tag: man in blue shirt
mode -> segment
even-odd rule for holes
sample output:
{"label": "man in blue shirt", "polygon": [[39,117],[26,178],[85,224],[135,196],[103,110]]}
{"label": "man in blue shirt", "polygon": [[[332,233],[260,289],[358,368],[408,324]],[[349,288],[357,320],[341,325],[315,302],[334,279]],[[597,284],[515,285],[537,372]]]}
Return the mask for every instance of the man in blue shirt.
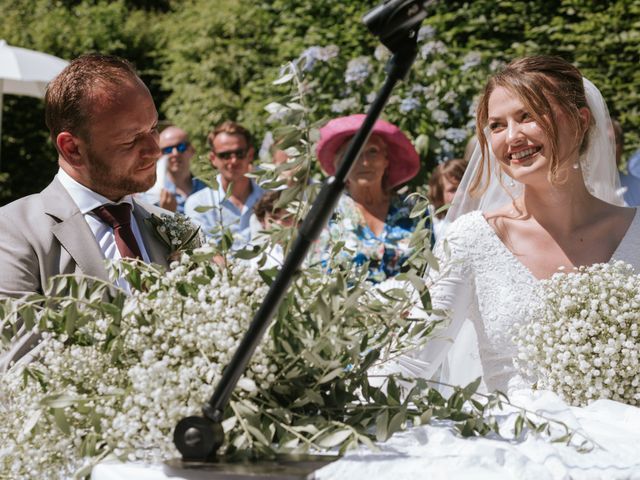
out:
{"label": "man in blue shirt", "polygon": [[[627,169],[628,173],[620,172],[620,177],[621,189],[625,203],[631,207],[640,206],[640,149],[630,157],[627,163]],[[616,147],[616,163],[620,168],[624,143],[624,133],[620,123],[617,119],[612,119],[612,123]]]}
{"label": "man in blue shirt", "polygon": [[638,150],[629,158],[627,165],[628,174],[621,173],[620,176],[621,184],[624,189],[624,199],[628,206],[640,206],[640,150]]}
{"label": "man in blue shirt", "polygon": [[169,126],[160,133],[159,145],[163,155],[158,163],[156,183],[152,189],[142,195],[145,200],[168,210],[184,214],[184,210],[186,199],[195,192],[206,188],[206,184],[193,176],[190,170],[190,163],[195,151],[189,140],[187,132],[175,126]]}
{"label": "man in blue shirt", "polygon": [[250,219],[255,203],[260,199],[264,192],[255,182],[245,175],[250,172],[254,155],[250,133],[243,126],[231,121],[226,121],[214,129],[206,138],[211,149],[209,156],[212,165],[219,173],[216,178],[218,184],[216,189],[210,188],[202,189],[188,198],[185,207],[185,214],[201,226],[204,233],[209,236],[218,236],[224,228],[230,230],[234,237],[234,248],[242,248],[251,240]]}

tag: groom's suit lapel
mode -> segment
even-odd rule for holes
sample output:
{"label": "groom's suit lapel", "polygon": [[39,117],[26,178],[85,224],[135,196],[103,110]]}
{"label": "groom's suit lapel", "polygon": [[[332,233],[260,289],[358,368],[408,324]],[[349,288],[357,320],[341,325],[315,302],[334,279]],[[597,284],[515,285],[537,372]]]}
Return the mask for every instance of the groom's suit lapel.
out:
{"label": "groom's suit lapel", "polygon": [[148,225],[146,221],[151,215],[151,213],[144,204],[134,201],[133,214],[143,239],[144,245],[151,262],[158,264],[165,267],[168,267],[168,257],[170,253],[167,246],[152,232],[152,227]]}
{"label": "groom's suit lapel", "polygon": [[108,280],[103,255],[94,236],[83,215],[67,192],[57,179],[55,179],[41,194],[45,213],[55,219],[58,223],[51,228],[52,233],[72,258],[84,275],[95,277]]}

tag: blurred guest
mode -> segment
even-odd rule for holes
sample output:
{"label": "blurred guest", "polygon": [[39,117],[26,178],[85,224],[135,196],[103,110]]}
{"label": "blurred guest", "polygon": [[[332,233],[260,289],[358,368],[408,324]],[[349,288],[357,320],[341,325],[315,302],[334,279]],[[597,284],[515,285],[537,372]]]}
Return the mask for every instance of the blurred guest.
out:
{"label": "blurred guest", "polygon": [[277,206],[282,190],[275,190],[271,191],[267,191],[254,206],[254,213],[263,230],[268,230],[275,224],[285,227],[289,227],[293,225],[294,221],[293,215],[288,212],[286,208]]}
{"label": "blurred guest", "polygon": [[[295,222],[295,217],[284,207],[280,207],[277,205],[283,190],[272,190],[266,192],[254,206],[254,216],[259,226],[254,236],[252,236],[252,243],[257,244],[269,240],[269,235],[281,228],[286,228],[294,226]],[[251,261],[260,268],[268,268],[281,266],[284,260],[284,243],[290,238],[288,234],[283,237],[277,234],[270,237],[271,244],[266,251],[266,259],[262,265],[259,256]]]}
{"label": "blurred guest", "polygon": [[159,144],[163,155],[158,163],[157,178],[156,183],[152,189],[143,194],[143,198],[148,201],[168,210],[184,213],[186,199],[194,193],[205,188],[205,183],[194,177],[190,170],[190,163],[195,151],[189,140],[188,134],[183,130],[175,126],[169,126],[160,133]]}
{"label": "blurred guest", "polygon": [[[410,140],[396,126],[379,119],[374,125],[370,138],[364,146],[347,179],[346,192],[340,199],[334,215],[317,245],[317,253],[324,264],[328,262],[330,253],[329,240],[345,242],[344,254],[356,265],[362,265],[368,262],[369,280],[377,282],[382,281],[399,273],[410,252],[409,242],[411,234],[417,223],[417,219],[410,218],[411,205],[394,190],[415,176],[419,170],[419,157]],[[333,175],[346,150],[348,143],[362,124],[366,115],[359,114],[333,119],[321,129],[317,152],[319,161],[326,174]]]}
{"label": "blurred guest", "polygon": [[241,248],[249,242],[251,237],[250,226],[250,218],[255,204],[265,192],[252,180],[245,175],[251,171],[254,152],[249,131],[242,126],[232,121],[226,121],[214,129],[208,136],[208,143],[211,149],[209,156],[212,166],[220,172],[216,177],[218,189],[205,188],[195,193],[188,198],[185,205],[185,213],[201,226],[207,236],[217,236],[221,234],[222,229],[229,229],[234,237],[234,248]]}
{"label": "blurred guest", "polygon": [[[627,164],[627,173],[620,172],[620,181],[622,188],[623,197],[625,202],[628,206],[640,206],[640,149],[634,154],[632,155]],[[612,119],[613,132],[615,136],[616,152],[616,163],[620,169],[622,159],[622,155],[624,143],[624,133],[621,125],[618,120]]]}
{"label": "blurred guest", "polygon": [[454,197],[460,182],[466,169],[466,162],[461,159],[451,159],[439,164],[433,171],[429,181],[428,198],[431,205],[430,211],[431,215],[434,235],[436,239],[443,233],[444,223],[444,219],[446,212],[445,205],[450,205]]}

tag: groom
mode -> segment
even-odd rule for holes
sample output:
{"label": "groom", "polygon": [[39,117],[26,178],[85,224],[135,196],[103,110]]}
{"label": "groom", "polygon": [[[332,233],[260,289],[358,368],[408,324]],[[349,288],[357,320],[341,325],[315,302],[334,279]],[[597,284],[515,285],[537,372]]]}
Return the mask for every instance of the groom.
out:
{"label": "groom", "polygon": [[0,209],[0,297],[19,297],[32,293],[43,293],[51,276],[59,274],[81,274],[108,280],[104,260],[136,256],[144,261],[167,265],[168,250],[154,235],[144,221],[151,214],[165,211],[133,200],[132,194],[148,190],[155,182],[156,162],[160,155],[157,127],[158,115],[149,91],[128,62],[113,56],[90,54],[75,59],[49,84],[45,99],[45,113],[51,139],[58,153],[59,170],[52,182],[42,192],[18,200]]}
{"label": "groom", "polygon": [[[166,211],[135,201],[132,193],[147,191],[155,182],[157,160],[160,155],[157,127],[158,116],[150,93],[128,62],[113,56],[90,54],[75,59],[49,84],[45,99],[45,118],[52,141],[58,153],[59,170],[52,182],[41,193],[22,198],[0,209],[0,297],[21,297],[28,294],[45,292],[49,278],[59,274],[81,274],[109,281],[104,260],[131,257],[166,265],[169,252],[143,221],[153,213],[159,214]],[[20,329],[9,350],[0,355],[0,371],[33,349],[39,339],[39,335]],[[121,277],[115,283],[128,290],[126,283]]]}

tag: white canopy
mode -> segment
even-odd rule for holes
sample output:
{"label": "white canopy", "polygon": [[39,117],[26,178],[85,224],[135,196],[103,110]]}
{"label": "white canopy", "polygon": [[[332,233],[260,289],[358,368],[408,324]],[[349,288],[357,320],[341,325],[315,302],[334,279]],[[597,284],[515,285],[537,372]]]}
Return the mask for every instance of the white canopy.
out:
{"label": "white canopy", "polygon": [[[0,134],[1,136],[3,93],[30,96],[40,98],[44,97],[47,84],[64,69],[68,62],[52,55],[19,47],[10,46],[5,41],[0,39]],[[0,169],[1,167],[1,156],[0,158]]]}

